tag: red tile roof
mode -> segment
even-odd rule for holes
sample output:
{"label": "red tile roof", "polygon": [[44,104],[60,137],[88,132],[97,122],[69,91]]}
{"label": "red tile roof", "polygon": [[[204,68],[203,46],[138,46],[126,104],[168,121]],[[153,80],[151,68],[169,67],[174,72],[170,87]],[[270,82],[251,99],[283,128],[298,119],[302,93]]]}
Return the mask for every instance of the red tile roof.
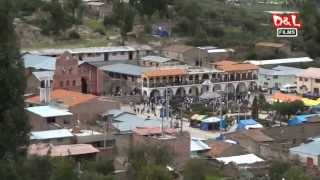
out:
{"label": "red tile roof", "polygon": [[256,70],[259,68],[256,65],[248,63],[242,63],[231,61],[219,61],[221,62],[214,63],[215,68],[219,69],[220,70],[228,72],[237,71],[245,71],[252,70]]}
{"label": "red tile roof", "polygon": [[[135,133],[143,136],[148,135],[160,135],[161,133],[161,128],[159,127],[148,127],[144,128],[138,128],[132,131]],[[165,134],[172,134],[176,133],[176,130],[172,128],[165,128],[164,130]]]}
{"label": "red tile roof", "polygon": [[39,143],[41,144],[31,144],[28,149],[28,154],[33,155],[44,156],[48,155],[49,156],[56,157],[71,156],[89,154],[97,153],[100,151],[94,147],[90,144],[77,144],[63,145],[59,145],[55,146],[51,144],[45,144]]}
{"label": "red tile roof", "polygon": [[152,77],[167,76],[171,76],[186,75],[187,73],[188,72],[184,69],[162,69],[158,70],[155,70],[146,72],[142,75],[145,77]]}
{"label": "red tile roof", "polygon": [[278,92],[272,95],[272,99],[273,101],[286,102],[292,102],[298,100],[302,100],[302,97],[300,96],[293,95],[281,93],[282,92]]}
{"label": "red tile roof", "polygon": [[233,140],[242,139],[247,139],[249,138],[257,142],[269,142],[274,140],[274,139],[265,134],[260,130],[262,129],[248,129],[250,130],[245,130],[229,134],[229,137],[233,139]]}
{"label": "red tile roof", "polygon": [[[65,90],[61,89],[57,89],[57,90],[52,91],[51,96],[51,100],[54,101],[58,101],[62,102],[66,105],[70,107],[86,102],[95,98],[97,98],[97,96],[92,95],[88,94],[84,94],[79,92]],[[26,102],[33,103],[40,103],[40,96],[36,96],[26,99]]]}

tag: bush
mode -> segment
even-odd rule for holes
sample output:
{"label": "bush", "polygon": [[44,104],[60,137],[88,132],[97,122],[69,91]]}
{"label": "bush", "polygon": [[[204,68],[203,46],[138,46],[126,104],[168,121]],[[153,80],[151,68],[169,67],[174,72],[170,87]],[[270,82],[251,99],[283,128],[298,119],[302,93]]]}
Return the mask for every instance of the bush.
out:
{"label": "bush", "polygon": [[69,39],[80,39],[80,35],[77,31],[73,30],[69,32]]}

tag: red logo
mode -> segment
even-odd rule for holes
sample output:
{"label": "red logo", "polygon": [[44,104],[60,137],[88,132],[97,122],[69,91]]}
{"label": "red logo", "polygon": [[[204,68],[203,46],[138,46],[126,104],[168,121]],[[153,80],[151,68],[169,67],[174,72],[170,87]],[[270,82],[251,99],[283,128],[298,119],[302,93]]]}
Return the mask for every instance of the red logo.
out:
{"label": "red logo", "polygon": [[276,28],[295,28],[300,29],[302,28],[302,24],[298,19],[299,14],[297,13],[292,13],[288,14],[274,14],[272,15],[273,23]]}

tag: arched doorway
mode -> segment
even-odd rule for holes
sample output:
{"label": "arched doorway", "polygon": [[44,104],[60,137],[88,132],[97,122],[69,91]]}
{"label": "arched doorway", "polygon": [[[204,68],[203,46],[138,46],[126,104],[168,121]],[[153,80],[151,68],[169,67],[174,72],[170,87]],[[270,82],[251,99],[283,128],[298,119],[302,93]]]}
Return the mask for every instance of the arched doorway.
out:
{"label": "arched doorway", "polygon": [[171,88],[167,88],[164,93],[164,97],[166,97],[167,96],[170,100],[172,98],[174,94],[172,89]]}
{"label": "arched doorway", "polygon": [[235,88],[233,84],[232,83],[228,83],[230,84],[227,84],[225,88],[225,92],[226,92],[228,96],[234,96],[235,94]]}
{"label": "arched doorway", "polygon": [[184,88],[183,87],[179,87],[181,88],[178,88],[176,92],[176,96],[181,97],[182,97],[186,96],[186,92]]}
{"label": "arched doorway", "polygon": [[198,88],[196,86],[192,86],[189,90],[189,93],[188,94],[192,96],[198,96],[199,94]]}
{"label": "arched doorway", "polygon": [[221,91],[222,89],[222,88],[220,84],[216,84],[217,85],[214,85],[212,90],[214,91],[212,92]]}
{"label": "arched doorway", "polygon": [[87,80],[85,78],[81,78],[81,92],[87,94],[88,93]]}
{"label": "arched doorway", "polygon": [[236,88],[236,91],[237,99],[244,97],[247,95],[248,90],[245,83],[243,82],[242,82],[238,84]]}

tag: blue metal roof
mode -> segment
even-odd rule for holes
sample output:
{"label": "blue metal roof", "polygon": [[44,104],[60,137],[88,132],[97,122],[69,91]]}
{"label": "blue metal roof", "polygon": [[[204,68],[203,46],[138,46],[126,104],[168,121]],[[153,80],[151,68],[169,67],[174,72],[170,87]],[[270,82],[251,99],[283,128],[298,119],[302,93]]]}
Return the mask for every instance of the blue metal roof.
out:
{"label": "blue metal roof", "polygon": [[303,144],[301,145],[296,147],[290,148],[290,153],[296,154],[297,153],[312,155],[316,155],[316,156],[320,155],[320,141],[316,140],[309,143],[305,144]]}
{"label": "blue metal roof", "polygon": [[24,64],[26,68],[33,68],[38,69],[49,70],[54,71],[55,70],[56,58],[47,56],[36,55],[32,54],[26,54],[21,58],[23,58]]}
{"label": "blue metal roof", "polygon": [[134,65],[128,64],[123,64],[119,63],[121,64],[114,64],[100,67],[99,69],[103,70],[104,71],[116,73],[130,75],[136,76],[140,76],[149,68],[146,68]]}

